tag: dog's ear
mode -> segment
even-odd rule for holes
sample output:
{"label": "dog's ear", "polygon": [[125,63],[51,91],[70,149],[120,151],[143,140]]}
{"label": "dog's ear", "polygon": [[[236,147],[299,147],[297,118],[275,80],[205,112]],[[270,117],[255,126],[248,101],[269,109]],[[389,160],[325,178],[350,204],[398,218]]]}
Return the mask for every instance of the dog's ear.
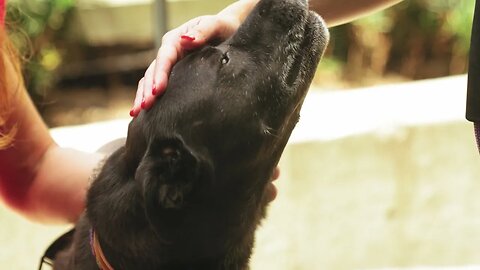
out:
{"label": "dog's ear", "polygon": [[137,181],[141,181],[143,188],[143,192],[147,210],[149,209],[154,211],[160,208],[167,209],[181,209],[186,202],[191,199],[199,182],[208,177],[210,170],[209,162],[204,158],[195,152],[180,139],[158,139],[150,144],[136,172],[135,177]]}

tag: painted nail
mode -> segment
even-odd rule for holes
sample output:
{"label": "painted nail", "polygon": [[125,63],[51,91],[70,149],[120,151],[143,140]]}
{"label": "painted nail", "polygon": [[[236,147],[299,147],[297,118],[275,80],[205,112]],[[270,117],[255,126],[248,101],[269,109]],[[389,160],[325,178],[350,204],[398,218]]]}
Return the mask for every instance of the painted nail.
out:
{"label": "painted nail", "polygon": [[134,117],[135,116],[133,108],[132,111],[131,109],[129,113],[131,117]]}
{"label": "painted nail", "polygon": [[185,40],[192,41],[196,40],[195,39],[195,37],[187,35],[182,35],[181,38]]}
{"label": "painted nail", "polygon": [[144,109],[145,109],[146,105],[146,104],[145,100],[142,100],[141,104],[141,108]]}
{"label": "painted nail", "polygon": [[157,94],[157,90],[155,85],[154,84],[152,91],[152,95],[156,96],[155,95]]}

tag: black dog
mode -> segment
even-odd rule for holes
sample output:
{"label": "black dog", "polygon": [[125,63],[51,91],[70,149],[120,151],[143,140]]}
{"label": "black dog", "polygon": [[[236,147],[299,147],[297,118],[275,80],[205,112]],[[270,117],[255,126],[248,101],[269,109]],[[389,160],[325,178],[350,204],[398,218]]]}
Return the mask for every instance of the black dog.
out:
{"label": "black dog", "polygon": [[262,0],[232,38],[216,46],[208,46],[192,53],[176,64],[170,77],[168,89],[149,112],[141,114],[130,123],[126,144],[108,158],[88,192],[86,213],[77,224],[73,244],[56,258],[54,269],[140,269],[144,270],[203,269],[247,269],[254,242],[255,229],[265,214],[267,201],[265,196],[267,184],[293,129],[299,118],[299,112],[317,65],[328,41],[328,35],[325,25],[317,15],[308,10],[306,0]]}

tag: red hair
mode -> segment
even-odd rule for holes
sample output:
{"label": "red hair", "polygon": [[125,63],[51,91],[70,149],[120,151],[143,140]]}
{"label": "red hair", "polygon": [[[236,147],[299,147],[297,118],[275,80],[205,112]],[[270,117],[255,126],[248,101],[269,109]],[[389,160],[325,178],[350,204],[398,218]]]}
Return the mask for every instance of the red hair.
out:
{"label": "red hair", "polygon": [[5,9],[6,3],[6,1],[4,0],[0,0],[0,27],[3,27],[5,19],[6,7]]}
{"label": "red hair", "polygon": [[[22,81],[20,67],[17,55],[17,52],[11,43],[6,32],[4,20],[5,18],[5,10],[6,0],[0,0],[0,150],[10,146],[16,133],[16,125],[8,123],[8,119],[11,112],[12,106],[11,106],[14,95],[18,86],[13,86],[11,82],[14,81]],[[16,75],[20,80],[12,80]],[[10,80],[6,79],[10,76]]]}

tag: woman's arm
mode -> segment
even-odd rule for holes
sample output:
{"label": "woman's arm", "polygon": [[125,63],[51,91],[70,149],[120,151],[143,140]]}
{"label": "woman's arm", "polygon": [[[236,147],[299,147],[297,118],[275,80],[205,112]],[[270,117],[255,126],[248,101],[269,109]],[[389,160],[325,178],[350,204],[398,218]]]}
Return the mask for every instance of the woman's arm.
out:
{"label": "woman's arm", "polygon": [[403,0],[314,0],[310,2],[310,9],[320,14],[330,28],[331,27],[349,22],[356,19],[378,11],[384,9],[402,1]]}
{"label": "woman's arm", "polygon": [[85,194],[89,177],[97,163],[102,159],[102,155],[88,154],[58,147],[50,136],[49,131],[36,110],[25,89],[18,74],[5,52],[2,56],[5,62],[5,78],[8,78],[6,93],[11,97],[11,109],[7,125],[16,125],[17,131],[12,146],[0,151],[0,197],[10,206],[31,219],[44,222],[74,222],[83,210]]}

